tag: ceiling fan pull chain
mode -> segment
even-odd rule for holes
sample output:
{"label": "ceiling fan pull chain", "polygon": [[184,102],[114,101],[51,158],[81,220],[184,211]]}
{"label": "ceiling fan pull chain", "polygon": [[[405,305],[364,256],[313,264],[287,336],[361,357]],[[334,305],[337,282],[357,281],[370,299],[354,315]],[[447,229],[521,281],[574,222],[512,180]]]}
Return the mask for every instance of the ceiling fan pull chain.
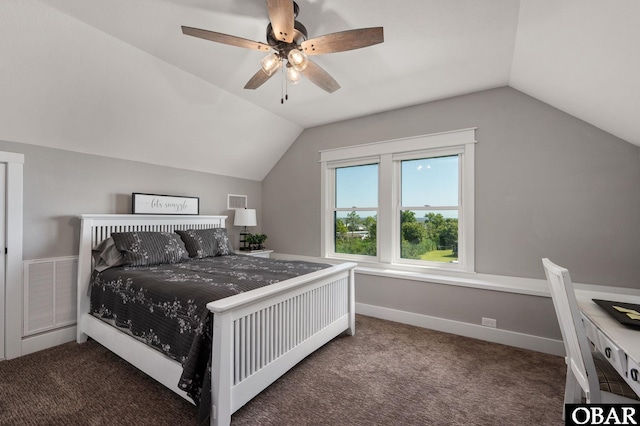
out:
{"label": "ceiling fan pull chain", "polygon": [[281,72],[282,76],[281,83],[281,104],[284,104],[285,96],[285,90],[286,78],[284,72],[284,66],[281,66]]}

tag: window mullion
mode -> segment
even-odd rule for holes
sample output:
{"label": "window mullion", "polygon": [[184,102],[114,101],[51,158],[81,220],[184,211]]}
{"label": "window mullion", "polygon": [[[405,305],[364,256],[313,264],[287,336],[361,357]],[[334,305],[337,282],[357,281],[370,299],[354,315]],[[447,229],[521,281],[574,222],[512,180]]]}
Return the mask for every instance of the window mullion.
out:
{"label": "window mullion", "polygon": [[474,249],[475,243],[475,221],[474,217],[475,207],[474,184],[475,166],[475,148],[474,144],[468,144],[464,154],[459,157],[462,164],[461,171],[461,194],[463,210],[461,213],[464,221],[461,226],[461,231],[463,244],[462,249],[464,263],[461,266],[466,270],[472,271],[475,270],[475,253]]}
{"label": "window mullion", "polygon": [[379,171],[379,204],[377,225],[378,229],[378,249],[379,261],[382,263],[392,263],[393,257],[394,238],[395,230],[393,226],[394,211],[397,201],[394,200],[396,192],[395,176],[393,168],[392,154],[386,154],[380,156]]}
{"label": "window mullion", "polygon": [[400,205],[401,210],[425,211],[449,210],[459,210],[459,206],[461,205],[451,206],[427,206],[429,207],[421,206],[404,206]]}
{"label": "window mullion", "polygon": [[333,201],[335,198],[335,174],[332,169],[330,172],[326,167],[321,167],[321,180],[323,184],[321,191],[321,210],[323,215],[323,219],[321,222],[321,233],[322,237],[321,242],[321,256],[327,257],[330,253],[334,251],[332,247],[332,236],[335,232],[333,225]]}
{"label": "window mullion", "polygon": [[348,212],[353,211],[374,211],[378,209],[378,207],[376,207],[370,206],[366,207],[355,206],[351,208],[334,208],[333,210],[337,212],[346,211]]}

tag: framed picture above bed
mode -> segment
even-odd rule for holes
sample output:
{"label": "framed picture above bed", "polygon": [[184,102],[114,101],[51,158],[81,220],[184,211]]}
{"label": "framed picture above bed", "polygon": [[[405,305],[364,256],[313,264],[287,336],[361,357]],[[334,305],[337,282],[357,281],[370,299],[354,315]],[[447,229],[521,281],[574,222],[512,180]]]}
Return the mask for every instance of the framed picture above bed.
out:
{"label": "framed picture above bed", "polygon": [[142,193],[132,193],[132,214],[150,214],[173,215],[199,215],[199,197],[178,196]]}

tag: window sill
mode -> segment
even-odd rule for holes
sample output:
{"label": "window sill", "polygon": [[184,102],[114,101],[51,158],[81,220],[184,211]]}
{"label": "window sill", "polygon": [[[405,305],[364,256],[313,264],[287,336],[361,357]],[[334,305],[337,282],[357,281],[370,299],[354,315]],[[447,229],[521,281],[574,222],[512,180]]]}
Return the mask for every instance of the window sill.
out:
{"label": "window sill", "polygon": [[[451,285],[495,291],[499,291],[545,297],[551,297],[546,280],[483,274],[446,269],[440,269],[432,267],[414,267],[410,266],[381,264],[366,262],[358,262],[355,272],[359,274],[417,281],[446,285]],[[352,260],[333,258],[301,256],[276,253],[271,257],[285,259],[338,264]]]}
{"label": "window sill", "polygon": [[[405,279],[445,285],[451,285],[485,290],[498,291],[522,294],[544,297],[550,297],[547,281],[517,277],[498,276],[472,273],[446,274],[433,271],[427,272],[411,272],[397,269],[364,267],[358,266],[355,272],[367,275],[380,276],[397,279]],[[462,274],[468,275],[463,277]]]}
{"label": "window sill", "polygon": [[[548,284],[546,279],[538,279],[518,277],[462,272],[455,274],[439,271],[419,272],[377,267],[357,266],[356,273],[367,275],[382,276],[397,279],[405,279],[445,285],[450,285],[494,291],[498,291],[543,297],[551,297]],[[583,297],[596,298],[604,298],[612,294],[631,295],[640,297],[640,289],[577,283],[573,283],[577,294]]]}
{"label": "window sill", "polygon": [[[444,270],[433,268],[421,268],[385,265],[371,263],[357,262],[356,274],[368,275],[396,279],[402,279],[430,283],[480,289],[490,291],[497,291],[543,297],[551,297],[547,281],[543,279],[538,279],[467,272]],[[608,295],[613,294],[632,295],[640,297],[640,289],[607,286],[588,284],[574,283],[577,293],[582,296],[596,298],[604,298]],[[347,262],[342,259],[292,255],[278,253],[273,253],[273,258],[337,264]]]}

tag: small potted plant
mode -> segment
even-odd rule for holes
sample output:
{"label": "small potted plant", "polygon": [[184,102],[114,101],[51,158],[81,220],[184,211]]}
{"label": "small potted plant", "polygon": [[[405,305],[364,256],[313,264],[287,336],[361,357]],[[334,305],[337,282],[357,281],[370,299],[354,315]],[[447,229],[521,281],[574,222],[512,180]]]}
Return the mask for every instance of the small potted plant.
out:
{"label": "small potted plant", "polygon": [[267,238],[267,234],[249,234],[246,238],[246,242],[249,244],[250,250],[261,250],[265,247],[263,245]]}

